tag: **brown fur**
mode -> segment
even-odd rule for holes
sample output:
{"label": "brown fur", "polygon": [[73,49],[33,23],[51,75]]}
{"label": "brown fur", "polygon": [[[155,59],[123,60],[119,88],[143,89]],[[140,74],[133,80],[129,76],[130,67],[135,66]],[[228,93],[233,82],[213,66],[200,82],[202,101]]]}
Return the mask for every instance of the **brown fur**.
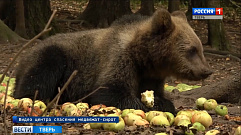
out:
{"label": "brown fur", "polygon": [[39,90],[38,99],[45,100],[52,99],[58,92],[57,87],[62,87],[72,72],[77,69],[78,73],[62,96],[60,102],[75,101],[88,94],[93,90],[101,86],[109,87],[107,89],[98,91],[84,101],[93,104],[104,104],[108,106],[115,106],[121,109],[130,108],[148,110],[140,100],[141,93],[148,89],[155,91],[155,106],[151,109],[174,112],[174,106],[170,101],[164,98],[163,89],[165,78],[172,75],[193,80],[204,79],[211,73],[203,55],[201,42],[188,24],[183,13],[175,12],[171,16],[164,8],[156,11],[152,17],[137,17],[137,20],[126,19],[127,23],[125,26],[125,18],[118,20],[110,28],[85,31],[66,34],[58,34],[47,39],[37,48],[20,62],[16,77],[16,86],[14,96],[16,98],[28,97],[33,98],[35,90]]}

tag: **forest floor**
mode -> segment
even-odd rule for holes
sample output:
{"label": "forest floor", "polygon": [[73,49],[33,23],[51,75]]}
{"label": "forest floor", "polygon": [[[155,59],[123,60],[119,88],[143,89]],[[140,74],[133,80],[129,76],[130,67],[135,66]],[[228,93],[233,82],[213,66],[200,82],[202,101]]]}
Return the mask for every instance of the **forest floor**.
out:
{"label": "forest floor", "polygon": [[[223,80],[236,73],[241,71],[241,66],[240,59],[233,57],[229,55],[205,54],[205,56],[212,69],[214,72],[212,75],[203,81],[184,81],[172,79],[168,79],[168,85],[172,85],[174,86],[181,82],[188,84],[202,85],[203,86],[218,82]],[[240,125],[241,125],[241,108],[237,104],[223,103],[229,107],[229,121],[224,117],[218,116],[211,112],[212,117],[214,122],[210,129],[216,129],[220,130],[223,135],[233,135],[233,129]],[[224,24],[228,37],[230,41],[231,48],[231,52],[239,54],[241,53],[241,23],[240,19],[224,19]],[[55,19],[62,20],[67,20],[76,19],[80,12],[79,7],[84,9],[86,5],[85,3],[76,3],[76,1],[70,2],[72,3],[66,2],[65,4],[61,3],[56,0],[52,0],[51,3],[53,8],[59,9]],[[10,62],[14,56],[23,45],[1,44],[0,53],[0,75]],[[65,124],[54,124],[63,126],[63,134],[106,134],[111,135],[116,133],[102,130],[95,130],[89,129],[87,130],[83,128],[83,124],[72,124],[69,123]],[[201,20],[191,20],[189,22],[201,40],[203,44],[207,44],[207,37],[208,33],[206,21]],[[164,130],[162,128],[148,127],[149,128],[137,127],[126,127],[124,131],[117,133],[118,134],[154,134]],[[87,29],[77,23],[59,22],[56,24],[61,27],[61,32],[70,32]],[[8,127],[9,131],[12,131],[12,117],[15,113],[10,111],[7,116],[8,120],[7,119]],[[3,123],[0,123],[0,135],[4,131],[3,127]],[[29,48],[23,52],[22,56],[29,51]],[[10,69],[10,71],[14,71],[16,67],[15,66]],[[204,45],[204,48],[211,48],[207,45]],[[176,106],[177,109],[183,108],[180,106]],[[2,111],[0,111],[0,116],[2,116]],[[38,44],[35,44],[30,47],[36,46]]]}

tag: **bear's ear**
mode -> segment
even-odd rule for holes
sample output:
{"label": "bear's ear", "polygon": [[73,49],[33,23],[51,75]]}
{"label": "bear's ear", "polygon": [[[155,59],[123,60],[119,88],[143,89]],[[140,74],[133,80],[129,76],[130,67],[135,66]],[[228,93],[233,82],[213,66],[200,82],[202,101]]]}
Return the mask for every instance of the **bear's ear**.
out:
{"label": "bear's ear", "polygon": [[172,11],[172,16],[175,16],[180,18],[186,21],[187,21],[187,18],[184,12],[180,11],[174,11],[173,13]]}
{"label": "bear's ear", "polygon": [[174,25],[171,18],[171,15],[167,10],[163,9],[159,9],[153,14],[152,19],[152,33],[155,34],[162,34],[166,33],[166,34],[172,31],[174,27]]}

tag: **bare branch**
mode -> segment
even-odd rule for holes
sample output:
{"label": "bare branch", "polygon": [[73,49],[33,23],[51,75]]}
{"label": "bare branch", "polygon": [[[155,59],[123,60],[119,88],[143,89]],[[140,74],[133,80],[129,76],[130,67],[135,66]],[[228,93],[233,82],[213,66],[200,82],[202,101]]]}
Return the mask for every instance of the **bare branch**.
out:
{"label": "bare branch", "polygon": [[7,129],[6,116],[6,104],[8,89],[10,80],[13,74],[13,72],[12,72],[9,77],[9,79],[8,79],[5,93],[4,102],[4,116],[3,114],[4,120],[4,125],[5,135],[9,134],[7,133]]}
{"label": "bare branch", "polygon": [[34,109],[34,104],[37,97],[38,91],[37,89],[35,92],[35,94],[32,105],[31,110],[30,116],[32,116],[32,113]]}
{"label": "bare branch", "polygon": [[21,52],[31,44],[38,38],[47,32],[51,30],[51,28],[48,28],[50,24],[50,23],[52,20],[57,11],[58,10],[54,10],[54,11],[51,16],[47,24],[43,30],[44,31],[42,31],[37,35],[26,43],[18,52],[12,60],[11,62],[7,67],[3,73],[0,79],[0,83],[2,83],[2,80],[3,82],[5,75],[6,77],[7,72],[10,68],[21,53]]}
{"label": "bare branch", "polygon": [[78,71],[76,69],[71,75],[60,91],[50,103],[49,103],[44,111],[40,116],[44,116],[43,115],[48,109],[52,107],[52,106],[61,95],[67,87],[71,81],[74,77],[74,75],[75,77]]}

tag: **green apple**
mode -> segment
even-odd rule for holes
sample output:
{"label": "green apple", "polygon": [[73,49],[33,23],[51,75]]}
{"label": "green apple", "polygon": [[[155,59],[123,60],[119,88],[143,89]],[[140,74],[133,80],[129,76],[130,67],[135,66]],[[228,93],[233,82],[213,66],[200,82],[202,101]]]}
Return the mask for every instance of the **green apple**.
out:
{"label": "green apple", "polygon": [[167,135],[169,134],[163,133],[157,133],[154,135]]}
{"label": "green apple", "polygon": [[174,125],[178,125],[178,124],[180,121],[185,119],[186,120],[190,121],[190,119],[187,115],[179,114],[181,115],[177,115],[174,120]]}
{"label": "green apple", "polygon": [[124,129],[125,125],[125,123],[123,119],[119,116],[115,114],[109,114],[108,117],[114,116],[117,117],[115,116],[119,117],[119,122],[117,123],[104,123],[103,126],[104,130],[114,131],[117,132]]}
{"label": "green apple", "polygon": [[170,126],[170,124],[168,120],[167,121],[167,117],[161,115],[157,115],[159,116],[155,116],[154,119],[153,117],[150,123],[152,125],[166,126]]}
{"label": "green apple", "polygon": [[38,106],[43,112],[47,107],[44,102],[43,102],[39,100],[35,100],[34,105],[34,106]]}
{"label": "green apple", "polygon": [[189,124],[191,124],[190,120],[186,119],[181,119],[177,124],[177,126],[183,126],[188,127]]}
{"label": "green apple", "polygon": [[189,117],[190,120],[192,117],[192,112],[190,111],[182,110],[178,112],[177,115],[185,115]]}
{"label": "green apple", "polygon": [[205,131],[205,127],[199,122],[194,122],[196,123],[193,123],[192,127],[188,128],[191,129],[196,129],[198,131]]}
{"label": "green apple", "polygon": [[18,101],[19,103],[20,99],[15,99],[11,101],[8,103],[12,103],[14,106],[15,107],[19,106],[18,105]]}
{"label": "green apple", "polygon": [[62,109],[61,109],[63,113],[67,115],[68,116],[77,116],[78,114],[78,108],[76,107],[77,106],[72,103],[66,103],[62,105]]}
{"label": "green apple", "polygon": [[164,112],[158,111],[150,111],[146,118],[149,122],[153,119],[151,118],[155,118],[153,117],[161,115],[165,117],[166,117],[166,114]]}
{"label": "green apple", "polygon": [[203,97],[201,97],[197,99],[196,102],[196,107],[199,109],[204,109],[204,103],[207,99]]}
{"label": "green apple", "polygon": [[219,115],[223,116],[228,114],[228,108],[224,105],[219,105],[215,108],[215,112]]}
{"label": "green apple", "polygon": [[85,110],[89,109],[89,107],[88,103],[84,103],[80,102],[81,103],[77,103],[76,106],[79,110]]}
{"label": "green apple", "polygon": [[138,115],[132,113],[128,113],[124,118],[125,124],[129,126],[133,126],[133,123],[136,121],[134,120],[141,119],[142,119],[142,117]]}
{"label": "green apple", "polygon": [[141,126],[148,127],[149,126],[149,122],[147,120],[143,119],[136,119],[133,123],[133,125]]}
{"label": "green apple", "polygon": [[128,113],[133,113],[135,109],[125,109],[123,111],[122,109],[122,114],[121,115],[123,119]]}
{"label": "green apple", "polygon": [[173,114],[169,112],[165,112],[165,113],[170,124],[171,126],[174,122],[174,120],[175,118]]}
{"label": "green apple", "polygon": [[[92,129],[101,129],[104,123],[90,123],[91,130]],[[98,116],[100,117],[104,117],[104,115],[100,115]],[[98,115],[94,115],[93,117],[97,117]]]}
{"label": "green apple", "polygon": [[204,102],[204,109],[207,110],[211,110],[216,108],[218,104],[217,104],[216,100],[212,99],[208,99],[208,100]]}
{"label": "green apple", "polygon": [[212,130],[208,131],[205,135],[216,135],[220,133],[220,131],[216,130]]}

